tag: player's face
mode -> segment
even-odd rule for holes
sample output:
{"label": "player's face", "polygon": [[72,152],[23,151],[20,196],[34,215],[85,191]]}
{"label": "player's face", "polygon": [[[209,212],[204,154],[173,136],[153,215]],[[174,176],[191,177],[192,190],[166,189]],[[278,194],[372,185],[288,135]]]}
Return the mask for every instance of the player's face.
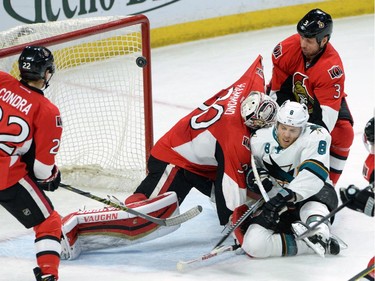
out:
{"label": "player's face", "polygon": [[312,59],[320,52],[321,48],[319,44],[317,42],[316,38],[307,38],[300,36],[300,43],[302,52],[307,59]]}
{"label": "player's face", "polygon": [[294,143],[299,136],[301,132],[302,128],[298,127],[295,127],[287,125],[281,124],[279,123],[277,127],[277,135],[278,141],[280,145],[284,150]]}

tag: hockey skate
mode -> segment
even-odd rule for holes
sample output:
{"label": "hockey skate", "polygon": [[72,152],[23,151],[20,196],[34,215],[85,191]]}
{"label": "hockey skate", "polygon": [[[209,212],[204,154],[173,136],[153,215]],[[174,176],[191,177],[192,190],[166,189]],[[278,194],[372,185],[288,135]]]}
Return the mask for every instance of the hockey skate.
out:
{"label": "hockey skate", "polygon": [[41,269],[39,267],[35,267],[33,270],[37,281],[55,281],[57,280],[54,276],[50,274],[46,275],[42,275]]}
{"label": "hockey skate", "polygon": [[[326,224],[326,229],[321,229],[321,231],[314,232],[316,233],[309,237],[303,238],[303,241],[317,254],[323,258],[326,254],[337,255],[340,253],[340,244],[338,240],[334,237],[330,235],[328,226]],[[296,222],[292,224],[292,229],[296,236],[303,234],[309,228],[302,222]]]}

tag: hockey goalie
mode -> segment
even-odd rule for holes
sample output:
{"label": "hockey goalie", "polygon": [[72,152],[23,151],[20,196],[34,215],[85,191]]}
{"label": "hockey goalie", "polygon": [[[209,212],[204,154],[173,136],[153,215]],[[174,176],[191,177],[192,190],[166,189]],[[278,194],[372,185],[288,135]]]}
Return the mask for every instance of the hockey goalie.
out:
{"label": "hockey goalie", "polygon": [[[264,94],[265,87],[262,60],[260,54],[242,76],[228,88],[221,90],[175,124],[152,148],[148,164],[148,174],[132,195],[125,199],[126,206],[132,209],[136,208],[141,212],[164,218],[176,215],[179,211],[179,206],[193,187],[209,198],[213,197],[220,224],[226,225],[234,208],[246,201],[247,195],[245,173],[250,162],[249,141],[253,130],[269,126],[276,120],[277,104]],[[134,217],[125,212],[110,208],[80,211],[63,218],[63,249],[62,258],[75,259],[82,251],[121,246],[151,240],[170,233],[177,229],[179,225],[172,227],[162,227],[138,217]],[[226,132],[223,128],[228,128],[231,133]]]}
{"label": "hockey goalie", "polygon": [[[178,229],[181,225],[167,226],[161,226],[145,219],[110,206],[102,208],[78,211],[65,216],[62,220],[63,225],[62,229],[63,236],[61,241],[62,249],[61,258],[69,260],[76,259],[81,253],[93,250],[106,249],[134,244],[152,240],[170,233]],[[163,219],[171,217],[179,214],[179,206],[176,193],[172,192],[167,192],[156,197],[127,205],[127,207],[142,213]]]}

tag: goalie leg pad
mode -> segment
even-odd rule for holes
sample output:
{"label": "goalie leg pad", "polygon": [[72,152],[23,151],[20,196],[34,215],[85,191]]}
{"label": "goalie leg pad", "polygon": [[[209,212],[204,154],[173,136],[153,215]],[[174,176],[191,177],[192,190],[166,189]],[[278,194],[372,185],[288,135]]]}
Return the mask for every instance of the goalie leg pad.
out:
{"label": "goalie leg pad", "polygon": [[[152,240],[168,234],[178,229],[180,225],[164,227],[151,222],[145,219],[112,207],[106,207],[104,208],[79,211],[71,214],[63,219],[63,227],[65,235],[69,244],[64,252],[71,259],[75,258],[82,252],[93,250],[123,246]],[[160,218],[168,218],[179,214],[179,206],[175,192],[166,192],[154,198],[145,200],[129,205],[133,209],[145,214]]]}
{"label": "goalie leg pad", "polygon": [[60,255],[61,259],[68,260],[73,260],[79,257],[81,250],[80,243],[78,237],[78,221],[76,216],[77,212],[69,215],[63,218],[62,234],[61,241],[61,248],[62,250]]}

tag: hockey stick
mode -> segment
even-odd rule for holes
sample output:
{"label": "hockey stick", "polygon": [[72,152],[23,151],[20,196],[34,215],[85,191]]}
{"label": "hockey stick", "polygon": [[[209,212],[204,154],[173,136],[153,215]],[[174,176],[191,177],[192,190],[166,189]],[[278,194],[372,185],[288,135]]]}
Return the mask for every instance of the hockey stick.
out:
{"label": "hockey stick", "polygon": [[251,164],[255,178],[257,182],[259,188],[262,194],[263,198],[262,198],[255,202],[252,206],[247,206],[250,208],[236,221],[237,222],[229,227],[227,232],[215,246],[213,249],[213,251],[221,245],[233,232],[248,216],[254,213],[261,207],[263,203],[268,201],[269,197],[264,188],[255,165],[255,162],[253,154],[251,154]]}
{"label": "hockey stick", "polygon": [[349,281],[353,281],[360,280],[358,279],[364,277],[368,274],[375,269],[375,264],[372,264],[372,265],[366,268],[348,280]]}
{"label": "hockey stick", "polygon": [[266,191],[265,190],[261,180],[259,176],[259,174],[255,164],[255,160],[253,154],[251,154],[251,164],[252,168],[257,184],[262,195],[266,203],[267,202],[269,201],[269,197]]}
{"label": "hockey stick", "polygon": [[259,209],[259,207],[261,207],[264,202],[264,200],[265,199],[261,198],[252,205],[248,207],[250,208],[237,220],[235,224],[231,225],[228,229],[227,232],[220,240],[215,246],[212,251],[215,251],[218,247],[222,245],[222,244],[233,232],[239,225],[241,225],[244,220],[249,216]]}
{"label": "hockey stick", "polygon": [[351,202],[351,200],[349,200],[342,204],[332,211],[311,227],[309,227],[307,226],[308,229],[300,235],[296,237],[296,240],[300,240],[308,237],[313,235],[314,234],[314,230],[316,230],[318,226],[327,221],[338,212],[341,210]]}
{"label": "hockey stick", "polygon": [[[179,261],[176,266],[178,271],[183,272],[189,266],[194,263],[201,262],[216,256],[220,255],[225,252],[237,250],[241,245],[236,245],[225,246],[221,244],[232,234],[234,230],[244,222],[246,218],[257,211],[263,204],[265,200],[269,200],[268,194],[266,193],[262,184],[260,180],[259,175],[255,167],[253,155],[251,155],[252,168],[253,168],[256,179],[263,196],[263,198],[261,198],[251,205],[248,205],[249,209],[232,225],[228,228],[227,232],[209,253],[203,255],[198,258],[186,261]],[[244,204],[250,204],[249,203]]]}
{"label": "hockey stick", "polygon": [[140,217],[159,225],[164,226],[173,226],[178,225],[187,221],[193,218],[202,212],[202,206],[198,205],[194,207],[182,214],[167,218],[163,219],[154,217],[137,211],[133,209],[127,207],[123,205],[118,204],[110,200],[103,198],[97,196],[85,191],[76,188],[66,184],[60,183],[59,186],[65,189],[76,193],[89,198],[100,202],[109,206],[111,206],[121,210]]}
{"label": "hockey stick", "polygon": [[230,251],[234,251],[240,247],[239,245],[231,245],[229,246],[222,246],[215,248],[211,251],[210,252],[199,257],[191,260],[185,261],[179,261],[176,266],[177,270],[181,272],[185,271],[189,266],[198,262],[201,262],[214,257]]}

